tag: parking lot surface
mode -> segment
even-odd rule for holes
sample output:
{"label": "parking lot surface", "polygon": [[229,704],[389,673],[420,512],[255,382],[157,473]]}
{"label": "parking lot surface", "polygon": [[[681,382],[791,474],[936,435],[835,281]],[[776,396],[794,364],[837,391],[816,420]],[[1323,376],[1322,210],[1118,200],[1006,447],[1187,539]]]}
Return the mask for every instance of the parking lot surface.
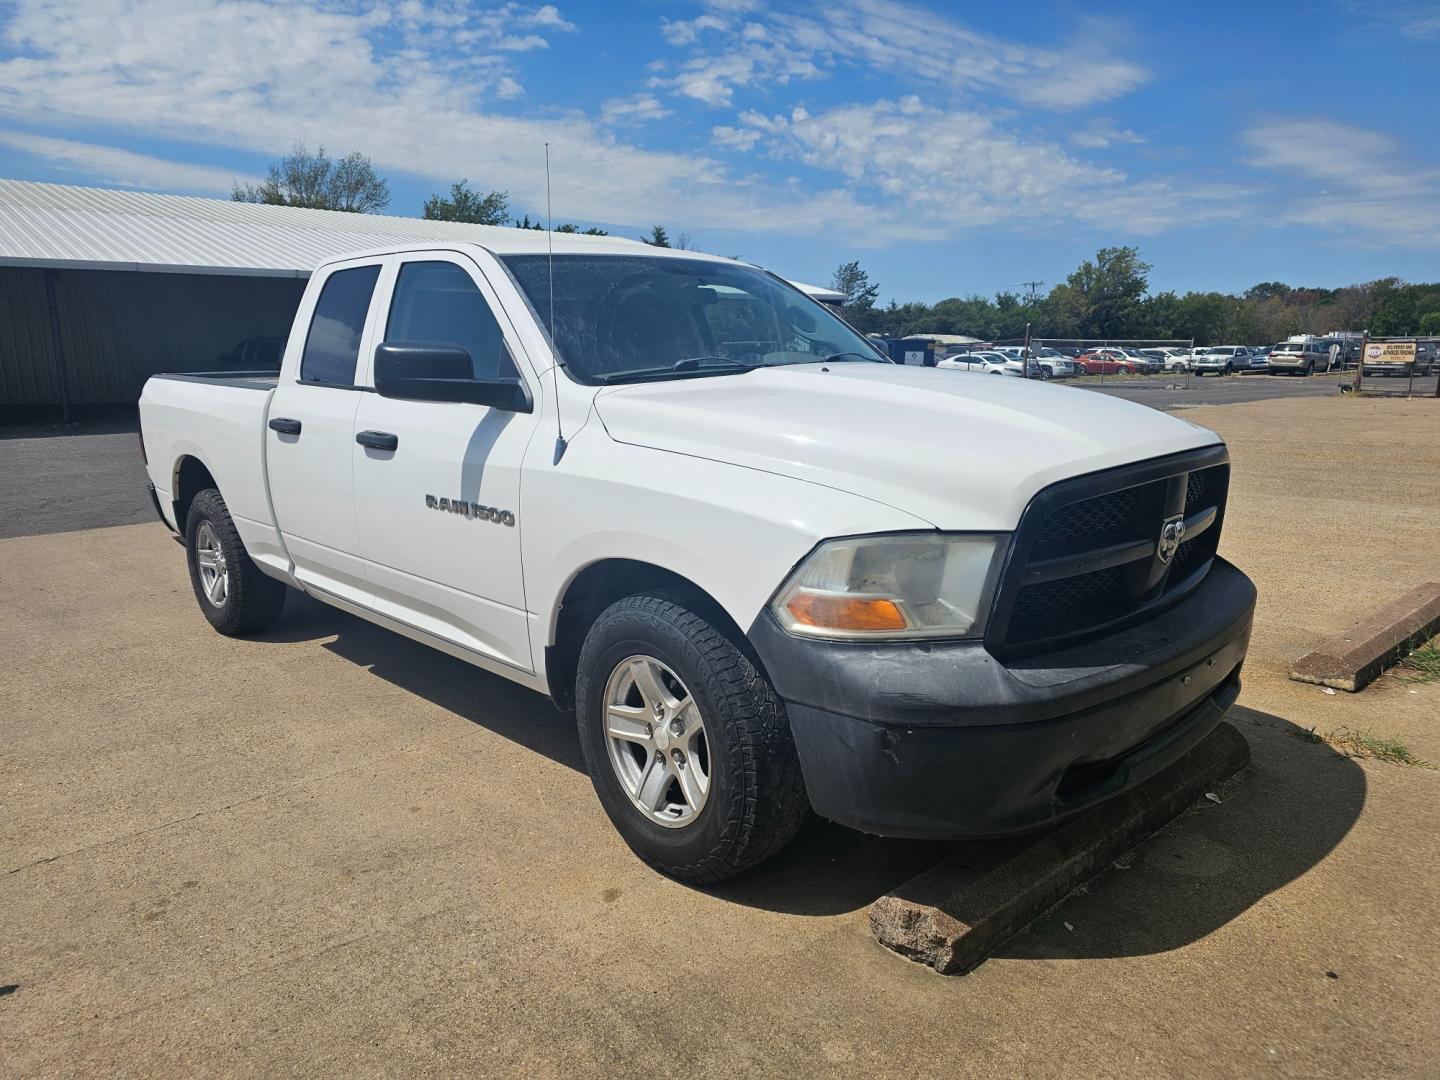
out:
{"label": "parking lot surface", "polygon": [[[869,936],[865,905],[952,847],[878,840],[812,821],[783,856],[720,888],[694,890],[655,875],[630,855],[607,822],[583,773],[572,718],[511,683],[298,596],[275,631],[249,641],[218,637],[195,608],[179,548],[153,523],[0,539],[0,699],[7,703],[0,769],[0,987],[0,1074],[16,1076],[203,1074],[742,1075],[1427,1076],[1440,1052],[1440,772],[1351,759],[1303,736],[1337,701],[1377,729],[1423,730],[1426,687],[1333,699],[1276,675],[1280,660],[1418,572],[1436,494],[1432,411],[1426,405],[1336,400],[1263,402],[1196,412],[1231,438],[1237,477],[1223,550],[1257,578],[1263,603],[1237,724],[1252,743],[1254,766],[966,976],[948,980],[884,952]],[[1342,472],[1358,458],[1389,470],[1401,447],[1413,469],[1384,484],[1378,472]]]}
{"label": "parking lot surface", "polygon": [[133,417],[67,426],[0,426],[0,538],[58,532],[155,520],[154,511],[146,492],[146,477]]}
{"label": "parking lot surface", "polygon": [[[1272,399],[1297,399],[1340,396],[1340,386],[1350,386],[1355,374],[1351,371],[1307,377],[1249,374],[1225,376],[1163,375],[1141,377],[1091,376],[1068,380],[1065,384],[1119,397],[1166,411],[1194,408],[1205,405],[1225,405]],[[1365,393],[1402,396],[1411,385],[1406,379],[1390,378],[1364,378],[1362,388]],[[1434,395],[1436,376],[1413,380],[1413,394],[1419,398]]]}

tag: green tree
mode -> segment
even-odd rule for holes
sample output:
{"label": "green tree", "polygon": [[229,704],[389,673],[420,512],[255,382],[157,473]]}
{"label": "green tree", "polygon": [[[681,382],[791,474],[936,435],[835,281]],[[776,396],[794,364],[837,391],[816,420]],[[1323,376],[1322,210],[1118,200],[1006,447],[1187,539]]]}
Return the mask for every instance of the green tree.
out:
{"label": "green tree", "polygon": [[1124,337],[1137,331],[1143,314],[1142,305],[1148,286],[1148,276],[1151,266],[1141,260],[1138,249],[1130,246],[1099,249],[1094,261],[1085,261],[1067,277],[1067,284],[1072,291],[1081,333],[1089,337]]}
{"label": "green tree", "polygon": [[645,243],[649,245],[668,249],[671,245],[668,233],[664,226],[658,224],[653,226],[649,236],[639,238]]}
{"label": "green tree", "polygon": [[269,167],[267,178],[260,184],[234,184],[231,197],[233,201],[374,214],[389,205],[389,184],[377,175],[368,157],[354,151],[337,162],[328,157],[322,145],[313,155],[303,143],[296,142],[289,155]]}
{"label": "green tree", "polygon": [[1440,310],[1435,310],[1420,315],[1417,320],[1417,333],[1426,336],[1440,336]]}
{"label": "green tree", "polygon": [[862,269],[857,261],[851,261],[840,265],[833,274],[830,287],[835,291],[843,294],[842,309],[849,317],[872,308],[878,296],[879,286],[870,282],[868,273]]}
{"label": "green tree", "polygon": [[494,191],[484,194],[470,188],[466,178],[451,186],[450,197],[433,194],[424,202],[423,217],[428,220],[434,220],[489,225],[505,225],[510,219],[508,192]]}

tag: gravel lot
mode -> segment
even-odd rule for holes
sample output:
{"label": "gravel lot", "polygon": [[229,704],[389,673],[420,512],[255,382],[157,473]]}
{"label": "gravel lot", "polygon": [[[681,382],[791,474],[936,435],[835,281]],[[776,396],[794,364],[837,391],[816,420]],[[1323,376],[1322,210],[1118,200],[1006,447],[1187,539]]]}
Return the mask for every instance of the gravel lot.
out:
{"label": "gravel lot", "polygon": [[[1253,744],[1253,768],[1026,931],[970,976],[946,979],[883,952],[868,935],[864,905],[951,848],[868,838],[814,821],[784,856],[719,889],[691,890],[653,874],[628,853],[598,808],[581,765],[572,721],[535,694],[298,596],[274,632],[243,642],[214,635],[195,608],[180,551],[157,522],[0,541],[0,699],[6,703],[0,806],[0,1075],[629,1075],[657,1069],[691,1075],[1322,1076],[1430,1076],[1440,1045],[1440,772],[1347,759],[1300,736],[1308,726],[1351,721],[1414,741],[1434,737],[1436,689],[1394,683],[1352,698],[1286,682],[1282,670],[1295,653],[1433,573],[1440,485],[1435,404],[1332,399],[1264,401],[1186,413],[1230,438],[1237,476],[1223,550],[1260,582],[1262,605],[1237,723]],[[0,489],[32,482],[7,454]]]}

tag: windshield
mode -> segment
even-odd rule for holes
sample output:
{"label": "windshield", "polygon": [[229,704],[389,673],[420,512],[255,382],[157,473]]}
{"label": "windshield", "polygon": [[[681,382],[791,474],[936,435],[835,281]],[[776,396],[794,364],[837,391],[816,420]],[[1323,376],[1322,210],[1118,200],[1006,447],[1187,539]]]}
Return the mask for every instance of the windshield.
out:
{"label": "windshield", "polygon": [[663,256],[566,254],[553,256],[555,326],[551,326],[550,256],[542,254],[501,257],[553,341],[567,371],[582,382],[594,383],[731,374],[756,367],[815,363],[823,360],[889,363],[870,342],[818,303],[763,271],[742,265]]}

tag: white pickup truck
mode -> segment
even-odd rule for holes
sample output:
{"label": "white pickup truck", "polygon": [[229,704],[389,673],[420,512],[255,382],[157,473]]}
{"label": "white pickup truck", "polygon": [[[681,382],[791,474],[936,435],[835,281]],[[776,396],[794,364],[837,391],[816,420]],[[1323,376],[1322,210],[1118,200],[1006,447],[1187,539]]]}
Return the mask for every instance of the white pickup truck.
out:
{"label": "white pickup truck", "polygon": [[152,377],[141,396],[142,442],[157,513],[184,544],[198,606],[220,633],[249,634],[275,622],[292,587],[544,694],[576,714],[580,743],[600,803],[636,854],[661,871],[690,882],[718,881],[779,850],[809,810],[869,833],[907,837],[1010,834],[1042,828],[1143,780],[1205,737],[1237,696],[1255,600],[1250,580],[1216,554],[1228,489],[1228,453],[1217,435],[1178,418],[1101,395],[891,364],[846,323],[770,273],[735,261],[608,240],[542,235],[485,246],[397,247],[322,264],[310,279],[278,372]]}

